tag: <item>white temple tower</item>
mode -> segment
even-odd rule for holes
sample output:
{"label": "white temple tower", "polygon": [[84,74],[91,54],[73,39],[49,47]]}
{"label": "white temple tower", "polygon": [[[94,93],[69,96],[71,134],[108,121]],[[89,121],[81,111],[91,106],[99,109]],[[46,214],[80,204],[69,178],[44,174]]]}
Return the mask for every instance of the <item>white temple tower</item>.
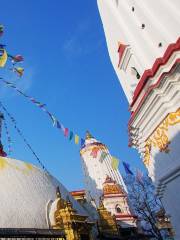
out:
{"label": "white temple tower", "polygon": [[87,132],[84,146],[82,147],[80,152],[82,160],[83,169],[85,181],[85,186],[87,198],[87,200],[92,201],[93,199],[98,207],[99,205],[99,201],[103,194],[103,185],[107,176],[111,177],[114,180],[124,189],[126,190],[126,187],[120,174],[118,170],[114,170],[111,165],[111,160],[112,158],[106,146],[98,141],[94,138],[91,136],[89,132]]}
{"label": "white temple tower", "polygon": [[108,176],[107,176],[104,183],[103,184],[103,190],[102,201],[107,210],[113,215],[114,215],[118,225],[122,232],[122,228],[126,229],[126,234],[128,230],[129,228],[129,231],[132,231],[132,228],[136,229],[137,225],[137,218],[132,212],[129,206],[128,197],[127,192],[118,184]]}
{"label": "white temple tower", "polygon": [[157,192],[162,201],[167,212],[171,216],[171,220],[176,232],[176,239],[180,239],[180,230],[179,226],[180,218],[180,194],[176,194],[180,191],[180,87],[180,1],[178,0],[112,0],[97,0],[106,38],[109,55],[120,82],[129,102],[130,106],[131,115],[128,126],[130,137],[130,145],[137,148],[148,170],[149,174],[156,186]]}

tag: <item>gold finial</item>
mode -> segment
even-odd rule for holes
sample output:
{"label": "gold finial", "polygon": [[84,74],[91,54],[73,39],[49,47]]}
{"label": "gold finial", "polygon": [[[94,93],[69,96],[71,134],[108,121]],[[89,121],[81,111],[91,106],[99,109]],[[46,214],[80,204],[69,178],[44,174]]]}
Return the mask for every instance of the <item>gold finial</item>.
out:
{"label": "gold finial", "polygon": [[93,137],[88,130],[87,132],[86,130],[86,139],[88,139],[93,138]]}

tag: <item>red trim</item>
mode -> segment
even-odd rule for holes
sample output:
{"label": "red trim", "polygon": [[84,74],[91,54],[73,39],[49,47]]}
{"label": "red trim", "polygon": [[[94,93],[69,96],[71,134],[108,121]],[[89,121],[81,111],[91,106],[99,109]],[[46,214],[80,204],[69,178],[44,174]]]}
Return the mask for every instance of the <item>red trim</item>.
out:
{"label": "red trim", "polygon": [[116,214],[115,217],[118,218],[128,217],[131,218],[136,218],[138,217],[134,215],[124,214]]}
{"label": "red trim", "polygon": [[118,67],[119,67],[121,60],[123,56],[125,50],[127,46],[128,45],[120,44],[118,50],[119,56],[119,60]]}
{"label": "red trim", "polygon": [[159,58],[157,58],[153,65],[154,66],[150,69],[146,70],[145,71],[142,76],[134,92],[133,100],[130,106],[132,107],[137,99],[140,93],[147,82],[149,78],[153,77],[156,73],[160,66],[166,64],[166,63],[172,54],[174,52],[180,49],[180,38],[178,38],[177,42],[169,45],[164,54],[163,57]]}
{"label": "red trim", "polygon": [[174,68],[176,67],[177,63],[180,63],[180,59],[176,59],[175,63],[173,65],[169,71],[167,72],[162,73],[157,82],[149,87],[141,100],[136,110],[133,112],[132,113],[131,117],[128,124],[129,127],[134,118],[137,113],[142,105],[144,101],[144,100],[149,94],[153,89],[158,87],[162,79],[164,79],[165,76],[171,74],[169,73],[173,72]]}
{"label": "red trim", "polygon": [[[116,196],[114,192],[114,196],[113,193],[110,194],[103,194],[103,197],[106,198],[111,198],[122,197],[126,197],[126,195],[124,194],[116,194]],[[113,196],[111,196],[112,194]]]}
{"label": "red trim", "polygon": [[85,194],[85,190],[79,190],[75,191],[71,191],[70,193],[72,196],[76,196],[83,195]]}
{"label": "red trim", "polygon": [[85,147],[86,148],[90,146],[100,146],[107,147],[105,145],[99,142],[92,142],[94,143],[90,143],[85,145],[81,148],[82,151]]}

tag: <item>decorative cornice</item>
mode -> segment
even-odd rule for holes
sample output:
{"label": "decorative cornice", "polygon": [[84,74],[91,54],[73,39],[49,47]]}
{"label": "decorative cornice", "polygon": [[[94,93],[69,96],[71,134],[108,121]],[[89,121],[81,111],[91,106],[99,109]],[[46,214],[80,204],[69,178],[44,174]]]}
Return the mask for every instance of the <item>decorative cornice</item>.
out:
{"label": "decorative cornice", "polygon": [[146,70],[145,71],[142,76],[134,92],[134,95],[133,100],[131,104],[131,108],[133,106],[139,95],[142,90],[146,84],[149,78],[151,78],[155,75],[157,71],[160,67],[161,65],[165,65],[168,60],[172,54],[174,52],[180,50],[180,38],[178,38],[178,40],[176,42],[169,45],[164,54],[163,57],[159,58],[157,58],[153,65],[154,66],[150,69]]}
{"label": "decorative cornice", "polygon": [[111,193],[113,194],[105,194],[103,195],[103,199],[114,198],[123,197],[127,197],[127,195],[125,194],[115,194]]}
{"label": "decorative cornice", "polygon": [[126,214],[115,214],[115,217],[118,218],[132,218],[130,219],[135,218],[137,219],[138,217],[134,215]]}
{"label": "decorative cornice", "polygon": [[138,105],[135,111],[131,113],[131,116],[128,124],[128,128],[130,128],[130,126],[138,112],[142,106],[145,100],[150,93],[156,88],[158,88],[162,80],[163,79],[174,71],[178,63],[180,63],[180,59],[176,59],[176,60],[170,70],[166,72],[163,72],[156,83],[150,86],[146,91],[144,95]]}
{"label": "decorative cornice", "polygon": [[85,195],[85,190],[78,190],[76,191],[72,191],[69,193],[73,196],[80,196]]}

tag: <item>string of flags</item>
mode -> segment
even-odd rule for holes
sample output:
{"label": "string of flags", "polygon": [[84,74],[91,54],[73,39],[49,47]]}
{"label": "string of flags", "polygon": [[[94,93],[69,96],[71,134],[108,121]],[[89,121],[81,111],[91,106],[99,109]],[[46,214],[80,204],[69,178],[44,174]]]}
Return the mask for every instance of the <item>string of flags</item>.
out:
{"label": "string of flags", "polygon": [[46,107],[46,104],[42,103],[38,101],[32,97],[26,94],[20,90],[11,82],[9,82],[5,80],[2,78],[0,78],[3,83],[7,86],[14,89],[15,90],[21,95],[23,96],[30,101],[35,105],[38,107],[47,114],[52,122],[53,126],[58,128],[58,129],[62,131],[63,135],[69,139],[69,141],[73,140],[74,137],[74,143],[78,145],[80,143],[82,147],[86,141],[77,134],[75,134],[72,130],[68,130],[70,129],[65,127],[64,126],[51,112],[50,113]]}
{"label": "string of flags", "polygon": [[[43,169],[47,172],[48,172],[44,165],[43,164],[40,160],[40,159],[35,152],[30,144],[24,136],[22,132],[17,125],[16,120],[14,118],[9,112],[6,108],[2,103],[0,100],[0,106],[9,118],[13,124],[14,126],[14,127],[22,139],[26,145],[30,150],[35,157],[39,164],[42,168]],[[11,148],[10,149],[11,151]]]}
{"label": "string of flags", "polygon": [[[75,133],[71,130],[63,125],[51,112],[49,112],[45,104],[38,101],[32,97],[26,94],[16,87],[16,85],[11,82],[5,80],[4,78],[0,77],[1,81],[2,82],[7,86],[14,89],[15,90],[21,95],[30,101],[39,108],[46,113],[52,122],[52,125],[57,128],[57,129],[62,131],[63,135],[70,141],[74,141],[75,144],[78,145],[80,144],[82,148],[83,147],[85,143],[85,139],[80,137],[79,135]],[[22,77],[24,73],[24,68],[21,68],[23,67],[16,65],[24,61],[24,57],[20,54],[16,55],[12,55],[6,52],[6,45],[2,44],[0,44],[0,68],[4,68],[6,66],[8,59],[10,59],[12,66],[9,70],[15,73],[20,77]],[[31,146],[24,137],[22,133],[16,124],[16,121],[2,104],[0,101],[0,104],[3,109],[6,113],[14,125],[15,128],[26,144],[32,152],[36,158],[44,170],[45,168],[39,158],[33,150]],[[119,159],[113,156],[110,156],[111,160],[111,165],[114,170],[117,170],[119,165]],[[5,129],[8,141],[8,146],[9,154],[12,150],[11,149],[11,140],[7,126],[6,121],[5,124]],[[133,175],[133,173],[130,169],[130,167],[128,163],[123,162],[124,169],[127,174]],[[100,149],[98,147],[94,147],[91,152],[90,155],[94,158],[96,158]],[[102,151],[99,160],[102,163],[109,154],[107,152],[103,151]],[[4,27],[1,23],[0,26],[0,37],[3,35],[4,31]],[[139,172],[137,175],[137,179],[141,180],[142,176],[143,175]],[[119,51],[119,54],[122,55],[124,50],[125,50],[125,46],[124,44],[122,51]]]}
{"label": "string of flags", "polygon": [[[4,68],[7,62],[8,58],[10,59],[12,64],[12,68],[9,68],[10,71],[11,69],[11,71],[16,73],[19,77],[23,77],[22,76],[24,72],[24,68],[22,68],[22,67],[15,65],[24,61],[24,59],[22,55],[16,55],[14,56],[8,53],[7,52],[5,48],[7,46],[3,44],[0,44],[0,68]],[[0,25],[0,38],[3,35],[4,31],[4,27],[1,23]]]}
{"label": "string of flags", "polygon": [[[20,90],[11,82],[7,81],[2,78],[0,78],[3,83],[7,86],[14,89],[15,90],[21,95],[23,96],[34,104],[47,114],[50,119],[52,122],[53,126],[62,131],[63,135],[70,141],[72,141],[74,137],[74,143],[77,145],[81,145],[82,148],[85,142],[85,139],[80,137],[77,133],[76,135],[72,130],[69,130],[69,128],[65,127],[64,126],[53,114],[48,111],[45,104],[38,101],[32,97],[26,94]],[[116,170],[117,170],[119,165],[119,161],[117,158],[113,157],[111,159],[111,164],[113,169]],[[95,157],[96,159],[97,155],[99,148],[96,147],[92,149],[91,156]],[[100,162],[101,162],[105,159],[108,154],[106,152],[102,152],[101,156],[100,157]]]}

